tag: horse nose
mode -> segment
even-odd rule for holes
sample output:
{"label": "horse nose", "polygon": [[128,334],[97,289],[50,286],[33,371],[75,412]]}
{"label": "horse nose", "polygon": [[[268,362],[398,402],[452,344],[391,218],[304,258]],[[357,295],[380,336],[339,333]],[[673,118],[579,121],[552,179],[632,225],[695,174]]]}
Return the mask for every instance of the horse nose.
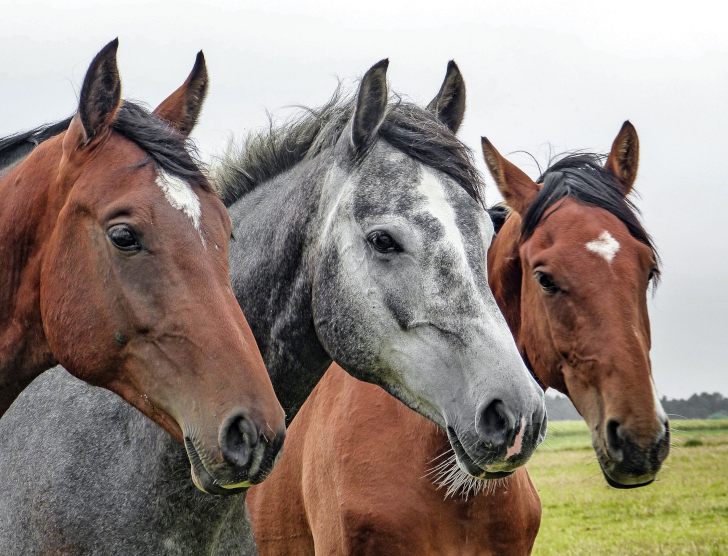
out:
{"label": "horse nose", "polygon": [[624,454],[623,450],[625,442],[624,436],[623,436],[619,421],[613,419],[609,419],[606,424],[606,440],[607,450],[610,457],[615,463],[621,463],[624,458]]}
{"label": "horse nose", "polygon": [[220,448],[225,459],[229,462],[238,467],[246,467],[261,439],[261,436],[256,425],[245,412],[239,411],[232,414],[225,420],[220,430],[219,439]]}
{"label": "horse nose", "polygon": [[660,422],[658,431],[649,444],[646,449],[640,449],[636,443],[630,438],[624,426],[617,420],[612,418],[607,421],[605,429],[606,435],[606,442],[608,454],[615,464],[621,464],[640,471],[656,472],[669,453],[669,441],[670,437],[669,424],[666,420]]}
{"label": "horse nose", "polygon": [[516,433],[516,427],[519,425],[514,414],[501,399],[494,399],[488,403],[484,403],[478,412],[476,419],[476,430],[482,442],[488,446],[496,448],[510,444]]}

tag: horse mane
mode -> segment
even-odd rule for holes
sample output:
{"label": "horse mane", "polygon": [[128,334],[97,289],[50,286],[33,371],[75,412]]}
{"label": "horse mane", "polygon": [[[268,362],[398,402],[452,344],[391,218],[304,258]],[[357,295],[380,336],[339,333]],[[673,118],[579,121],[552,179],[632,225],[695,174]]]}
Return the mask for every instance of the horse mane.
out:
{"label": "horse mane", "polygon": [[[300,162],[314,158],[323,151],[334,146],[345,130],[353,115],[356,104],[356,96],[345,96],[339,86],[330,100],[318,108],[302,107],[298,114],[278,125],[269,117],[269,126],[263,130],[249,133],[239,147],[233,146],[221,159],[215,172],[215,181],[224,204],[229,206],[262,183],[284,172]],[[483,205],[482,178],[474,163],[472,151],[463,143],[439,120],[434,112],[418,106],[395,95],[389,106],[385,119],[378,132],[378,136],[407,155],[432,168],[441,171],[453,179],[474,199]]]}
{"label": "horse mane", "polygon": [[[659,256],[652,240],[639,219],[640,212],[631,201],[622,192],[623,183],[617,174],[603,167],[604,155],[586,152],[569,153],[551,164],[535,182],[543,184],[539,193],[531,204],[522,221],[521,230],[521,237],[523,241],[529,238],[543,219],[548,217],[547,211],[560,200],[570,197],[583,204],[594,206],[606,210],[623,222],[633,237],[647,246],[652,250],[656,263],[659,263]],[[657,268],[654,275],[656,280],[660,275]]]}
{"label": "horse mane", "polygon": [[61,121],[37,127],[28,131],[22,132],[4,137],[0,139],[0,172],[20,161],[26,157],[41,143],[59,134],[64,131],[69,127],[72,116]]}
{"label": "horse mane", "polygon": [[505,202],[501,202],[486,209],[493,223],[495,234],[497,235],[509,217],[512,211],[510,207]]}
{"label": "horse mane", "polygon": [[[119,108],[111,125],[112,129],[134,143],[147,153],[152,160],[165,172],[189,181],[208,191],[212,191],[211,185],[200,169],[201,165],[194,144],[141,105],[130,101],[124,101]],[[67,130],[73,117],[69,117],[58,122],[38,127],[32,130],[0,138],[0,171],[26,157],[41,143]]]}

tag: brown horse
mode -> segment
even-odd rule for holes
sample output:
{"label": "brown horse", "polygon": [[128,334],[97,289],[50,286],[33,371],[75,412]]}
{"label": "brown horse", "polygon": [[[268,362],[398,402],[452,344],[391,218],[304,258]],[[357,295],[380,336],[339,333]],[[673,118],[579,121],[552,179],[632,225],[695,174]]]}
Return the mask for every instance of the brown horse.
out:
{"label": "brown horse", "polygon": [[[202,52],[186,82],[151,114],[135,104],[121,101],[116,39],[103,48],[91,64],[83,82],[78,110],[58,135],[45,141],[0,178],[0,381],[0,416],[35,377],[59,362],[78,378],[114,391],[185,444],[199,489],[225,495],[263,480],[275,462],[284,438],[284,414],[276,398],[252,334],[232,292],[228,271],[228,246],[232,227],[227,212],[186,148],[186,138],[198,118],[209,81]],[[13,137],[0,142],[6,151],[13,147]]]}
{"label": "brown horse", "polygon": [[[608,483],[625,488],[651,483],[669,449],[668,422],[653,392],[649,356],[650,337],[646,301],[649,281],[657,275],[657,257],[650,241],[626,200],[637,174],[638,140],[634,129],[627,121],[618,135],[604,168],[591,156],[570,156],[548,169],[538,185],[503,157],[483,138],[483,151],[490,170],[512,211],[489,250],[490,284],[527,362],[544,387],[553,387],[569,395],[592,428],[595,449]],[[444,432],[373,386],[360,383],[332,365],[290,427],[285,455],[267,483],[250,490],[248,500],[260,554],[450,555],[530,554],[540,523],[541,503],[525,469],[519,469],[505,483],[476,482],[451,465]],[[443,486],[465,498],[444,498]]]}

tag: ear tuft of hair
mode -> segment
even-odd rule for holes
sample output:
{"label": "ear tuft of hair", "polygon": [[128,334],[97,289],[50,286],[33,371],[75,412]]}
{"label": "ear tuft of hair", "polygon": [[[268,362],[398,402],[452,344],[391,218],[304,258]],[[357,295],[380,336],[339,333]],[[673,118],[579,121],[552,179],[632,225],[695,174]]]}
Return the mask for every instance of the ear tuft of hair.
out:
{"label": "ear tuft of hair", "polygon": [[451,60],[448,64],[446,75],[439,92],[428,105],[427,108],[436,114],[439,120],[445,124],[453,133],[457,133],[464,117],[466,106],[466,92],[464,80],[460,71],[454,60]]}
{"label": "ear tuft of hair", "polygon": [[185,137],[189,136],[198,120],[206,97],[209,81],[204,55],[201,50],[197,55],[193,69],[184,83],[154,110],[154,114],[168,123]]}
{"label": "ear tuft of hair", "polygon": [[355,149],[363,150],[374,140],[380,127],[384,121],[388,102],[388,91],[386,77],[389,62],[388,59],[383,59],[368,70],[362,79],[357,97],[355,110],[352,122],[351,141]]}
{"label": "ear tuft of hair", "polygon": [[81,120],[86,137],[86,143],[101,135],[110,125],[121,102],[121,84],[116,57],[119,43],[117,38],[110,42],[99,52],[91,63],[85,77],[81,92],[78,112]]}
{"label": "ear tuft of hair", "polygon": [[611,171],[622,181],[620,189],[626,197],[632,190],[637,177],[639,162],[639,139],[636,130],[628,119],[623,124],[618,134],[613,143],[611,151],[605,164],[605,168]]}

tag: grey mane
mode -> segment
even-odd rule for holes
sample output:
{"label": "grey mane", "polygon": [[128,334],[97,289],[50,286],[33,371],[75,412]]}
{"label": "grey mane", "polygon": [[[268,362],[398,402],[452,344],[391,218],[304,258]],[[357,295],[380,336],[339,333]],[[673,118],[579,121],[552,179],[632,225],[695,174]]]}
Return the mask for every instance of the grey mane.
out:
{"label": "grey mane", "polygon": [[[356,96],[345,96],[339,86],[330,100],[322,106],[315,108],[302,107],[298,114],[278,126],[272,121],[266,130],[249,134],[240,146],[231,148],[214,170],[215,181],[223,201],[228,207],[261,184],[288,170],[298,163],[315,157],[325,150],[333,147],[341,137],[353,115],[356,104]],[[438,119],[435,113],[394,95],[390,103],[386,117],[378,132],[379,137],[412,158],[451,177],[473,198],[483,205],[482,177],[475,166],[472,151],[453,134],[447,126]]]}

